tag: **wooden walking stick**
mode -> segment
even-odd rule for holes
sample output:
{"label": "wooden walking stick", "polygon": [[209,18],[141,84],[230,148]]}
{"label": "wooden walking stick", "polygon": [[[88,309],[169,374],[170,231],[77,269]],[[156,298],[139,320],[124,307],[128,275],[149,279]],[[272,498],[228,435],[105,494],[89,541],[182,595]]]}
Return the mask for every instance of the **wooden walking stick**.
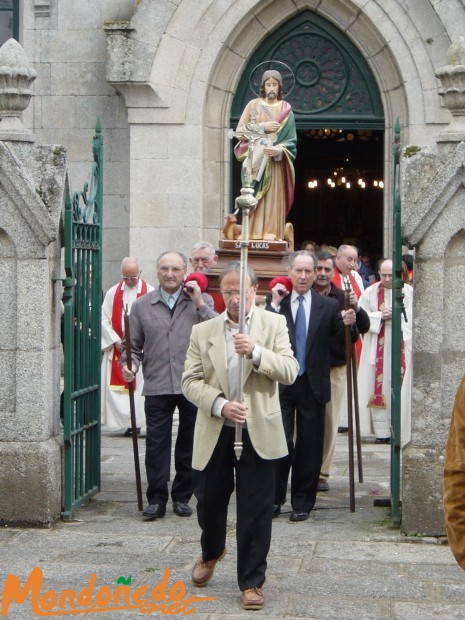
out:
{"label": "wooden walking stick", "polygon": [[[355,431],[357,451],[357,459],[359,483],[363,483],[363,469],[362,462],[361,437],[359,407],[358,390],[357,376],[358,364],[355,343],[351,342],[351,377],[353,389],[353,412],[355,420]],[[347,276],[343,276],[344,291],[346,291],[345,302],[345,309],[348,309],[347,303],[349,303],[349,296],[352,291],[350,280]]]}
{"label": "wooden walking stick", "polygon": [[358,391],[357,375],[358,365],[355,344],[352,342],[352,367],[353,389],[354,405],[355,425],[356,435],[357,457],[359,483],[363,483],[363,468],[362,461],[361,438]]}
{"label": "wooden walking stick", "polygon": [[[350,511],[355,513],[355,499],[354,476],[354,460],[353,437],[353,422],[352,399],[352,350],[351,325],[345,325],[345,346],[347,377],[347,393],[348,415],[348,442],[349,464],[349,487]],[[350,309],[349,290],[345,289],[344,300],[344,306],[345,310]]]}
{"label": "wooden walking stick", "polygon": [[[143,510],[142,490],[140,468],[137,434],[137,428],[134,395],[133,380],[128,384],[130,407],[131,425],[133,449],[137,494],[138,507],[139,511]],[[124,308],[124,336],[126,344],[126,350],[127,366],[130,371],[132,371],[132,361],[131,344],[129,320],[129,316],[126,305]]]}

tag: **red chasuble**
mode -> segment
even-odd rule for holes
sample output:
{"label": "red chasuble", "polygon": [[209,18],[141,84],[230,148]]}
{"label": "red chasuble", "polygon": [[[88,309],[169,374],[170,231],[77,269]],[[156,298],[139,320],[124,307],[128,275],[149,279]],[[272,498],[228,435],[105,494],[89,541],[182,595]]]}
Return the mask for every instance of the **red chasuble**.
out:
{"label": "red chasuble", "polygon": [[[124,281],[122,280],[118,285],[114,297],[112,309],[112,327],[121,339],[123,338],[123,322],[122,318],[123,314],[123,287]],[[117,391],[128,391],[128,384],[124,381],[120,364],[121,354],[114,346],[113,352],[111,376],[110,379],[110,389]],[[141,290],[137,295],[138,298],[147,293],[147,285],[145,281],[141,279]],[[134,389],[136,389],[136,379],[132,383]]]}
{"label": "red chasuble", "polygon": [[[384,364],[385,329],[385,322],[382,320],[382,325],[377,337],[375,368],[375,373],[374,390],[368,402],[368,407],[381,408],[386,408],[386,398],[382,391],[383,384]],[[381,283],[378,288],[378,310],[382,312],[385,306],[385,287]],[[406,366],[404,347],[404,341],[401,334],[401,386],[405,375]]]}

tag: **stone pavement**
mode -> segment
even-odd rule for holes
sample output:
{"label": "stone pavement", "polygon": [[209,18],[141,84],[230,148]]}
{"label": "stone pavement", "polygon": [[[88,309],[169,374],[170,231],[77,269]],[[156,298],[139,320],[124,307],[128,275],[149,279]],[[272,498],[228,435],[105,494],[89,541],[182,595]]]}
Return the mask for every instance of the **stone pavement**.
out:
{"label": "stone pavement", "polygon": [[[145,523],[138,513],[134,478],[131,440],[114,433],[102,431],[102,491],[85,507],[78,509],[72,522],[60,522],[48,530],[5,528],[0,529],[1,592],[7,573],[18,575],[22,585],[34,567],[40,567],[44,574],[41,595],[56,610],[52,590],[58,595],[69,588],[78,593],[89,585],[90,574],[97,574],[92,598],[114,592],[120,577],[132,580],[127,589],[132,595],[138,586],[148,585],[148,595],[170,569],[167,591],[171,593],[171,602],[178,595],[185,600],[192,596],[211,597],[215,600],[192,602],[184,611],[193,611],[190,617],[201,620],[234,620],[257,615],[268,619],[345,620],[430,620],[434,619],[461,620],[465,617],[465,575],[455,561],[444,539],[408,538],[392,527],[388,507],[374,507],[374,499],[388,496],[390,447],[363,443],[364,483],[356,485],[356,512],[349,512],[347,469],[347,437],[338,435],[335,470],[329,493],[319,493],[316,508],[307,522],[291,523],[286,513],[273,521],[273,537],[265,590],[266,602],[264,611],[242,611],[235,575],[235,505],[231,505],[226,557],[217,567],[209,587],[198,589],[191,585],[190,574],[193,563],[199,554],[199,529],[195,517],[180,518],[173,514],[170,503],[164,519]],[[70,617],[109,620],[132,620],[143,615],[160,618],[174,616],[177,608],[145,612],[136,607],[132,609],[82,613]],[[11,604],[7,617],[18,620],[40,617],[32,610],[30,596],[23,604]],[[139,448],[143,472],[144,440],[139,440]],[[62,613],[51,617],[70,618]],[[290,506],[286,504],[283,511],[290,512]],[[82,601],[75,611],[84,609]]]}

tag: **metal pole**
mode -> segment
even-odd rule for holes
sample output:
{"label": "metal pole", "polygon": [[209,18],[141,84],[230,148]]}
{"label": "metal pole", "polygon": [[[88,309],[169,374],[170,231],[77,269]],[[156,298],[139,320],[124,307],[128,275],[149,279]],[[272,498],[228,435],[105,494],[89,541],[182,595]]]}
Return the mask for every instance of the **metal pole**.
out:
{"label": "metal pole", "polygon": [[[248,150],[246,164],[244,172],[245,182],[240,191],[241,195],[236,200],[236,205],[240,207],[242,211],[241,245],[240,268],[240,291],[239,322],[238,333],[245,334],[246,303],[247,273],[249,238],[249,219],[250,211],[254,209],[258,202],[254,196],[252,168],[254,141],[264,136],[253,126],[247,128],[247,129],[237,133],[232,130],[228,130],[228,139],[235,137],[240,139],[244,137],[248,138]],[[243,403],[244,371],[244,355],[238,355],[238,401]],[[235,424],[235,440],[234,449],[237,460],[239,460],[242,453],[243,444],[242,441],[242,430],[243,426],[240,422]]]}
{"label": "metal pole", "polygon": [[[240,294],[239,317],[239,326],[238,333],[245,334],[246,302],[246,294],[248,273],[247,269],[248,263],[249,231],[249,216],[251,209],[256,206],[257,201],[254,197],[254,190],[248,183],[241,188],[241,195],[235,202],[242,208],[241,248],[240,267]],[[244,397],[243,391],[244,383],[244,355],[238,355],[238,401],[243,403]],[[240,423],[236,423],[235,430],[235,439],[234,450],[238,461],[242,452],[242,431],[243,425]]]}

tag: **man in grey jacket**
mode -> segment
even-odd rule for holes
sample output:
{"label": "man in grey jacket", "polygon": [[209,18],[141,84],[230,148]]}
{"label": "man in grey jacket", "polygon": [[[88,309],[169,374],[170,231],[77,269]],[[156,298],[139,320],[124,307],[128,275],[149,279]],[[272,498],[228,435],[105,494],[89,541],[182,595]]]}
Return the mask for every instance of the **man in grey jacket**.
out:
{"label": "man in grey jacket", "polygon": [[142,514],[148,521],[165,516],[168,495],[168,483],[170,472],[172,424],[175,407],[179,412],[179,425],[174,454],[176,473],[171,490],[174,511],[178,516],[187,517],[193,513],[188,503],[192,495],[191,471],[193,436],[197,408],[182,395],[181,378],[193,325],[216,316],[211,297],[201,291],[195,280],[189,282],[188,287],[184,286],[188,259],[182,254],[171,250],[160,255],[157,260],[158,288],[133,303],[129,319],[132,357],[132,372],[127,367],[126,343],[123,339],[121,361],[124,379],[129,382],[133,380],[141,363],[143,367],[146,422],[147,426],[145,463],[148,483],[147,493],[148,505]]}

